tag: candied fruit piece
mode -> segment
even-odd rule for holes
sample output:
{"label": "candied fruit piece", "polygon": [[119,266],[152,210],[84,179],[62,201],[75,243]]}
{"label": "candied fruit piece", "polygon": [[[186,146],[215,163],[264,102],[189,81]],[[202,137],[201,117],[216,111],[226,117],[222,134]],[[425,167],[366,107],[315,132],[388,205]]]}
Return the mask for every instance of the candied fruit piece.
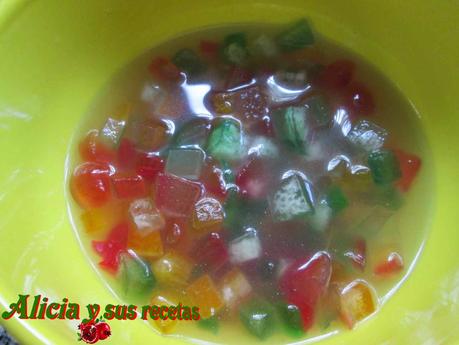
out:
{"label": "candied fruit piece", "polygon": [[295,337],[299,337],[305,334],[304,333],[301,315],[300,309],[294,304],[284,303],[280,303],[277,309],[278,309],[281,321],[283,322],[285,328],[289,334]]}
{"label": "candied fruit piece", "polygon": [[365,120],[360,120],[353,126],[347,137],[352,143],[360,148],[369,152],[374,151],[379,149],[383,146],[385,141],[388,134],[385,129],[377,125],[372,122]]}
{"label": "candied fruit piece", "polygon": [[276,110],[273,115],[275,130],[276,134],[285,145],[294,151],[300,154],[306,153],[306,137],[308,133],[308,127],[306,121],[306,109],[303,107],[295,107],[291,106],[283,109]]}
{"label": "candied fruit piece", "polygon": [[111,118],[108,118],[105,123],[99,134],[100,139],[110,147],[114,147],[118,146],[119,141],[126,125],[126,120],[119,120]]}
{"label": "candied fruit piece", "polygon": [[223,208],[219,201],[213,198],[207,197],[199,200],[196,204],[194,209],[193,220],[193,228],[201,232],[207,230],[218,229],[222,223],[224,218]]}
{"label": "candied fruit piece", "polygon": [[376,184],[388,184],[393,182],[400,178],[401,176],[400,166],[397,158],[392,151],[384,149],[380,150],[371,152],[368,158],[368,164],[372,174],[373,180]]}
{"label": "candied fruit piece", "polygon": [[301,19],[293,24],[278,36],[278,43],[280,47],[283,51],[291,51],[303,48],[310,45],[314,44],[314,37],[311,29],[309,23],[305,19]]}
{"label": "candied fruit piece", "polygon": [[130,139],[126,138],[122,138],[118,147],[117,153],[117,157],[119,168],[126,170],[133,168],[135,166],[137,159],[137,152],[134,144]]}
{"label": "candied fruit piece", "polygon": [[332,209],[335,214],[338,213],[347,207],[349,202],[346,196],[341,189],[337,186],[333,186],[328,189],[326,197],[327,205]]}
{"label": "candied fruit piece", "polygon": [[136,170],[137,174],[143,177],[146,181],[151,182],[155,181],[158,174],[164,171],[165,162],[161,157],[154,155],[142,155],[138,161],[136,166]]}
{"label": "candied fruit piece", "polygon": [[243,273],[237,268],[233,268],[233,269],[224,275],[220,283],[220,288],[223,299],[227,307],[233,308],[239,304],[243,300],[251,294],[253,288]]}
{"label": "candied fruit piece", "polygon": [[230,261],[235,264],[238,264],[256,259],[260,257],[262,253],[262,248],[261,243],[255,231],[247,231],[245,234],[233,240],[229,245]]}
{"label": "candied fruit piece", "polygon": [[104,241],[93,241],[92,245],[94,249],[102,258],[102,261],[98,264],[106,270],[112,273],[116,273],[118,271],[119,261],[119,257],[120,253],[126,250],[127,246],[129,226],[126,222],[121,222],[112,228]]}
{"label": "candied fruit piece", "polygon": [[207,149],[210,155],[218,159],[227,160],[238,160],[242,155],[242,137],[240,124],[233,119],[225,118],[212,129],[207,145]]}
{"label": "candied fruit piece", "polygon": [[145,295],[150,293],[155,284],[155,280],[151,270],[150,265],[143,260],[132,251],[128,251],[120,254],[120,266],[119,275],[121,282],[123,293],[126,298],[131,298]]}
{"label": "candied fruit piece", "polygon": [[236,178],[236,183],[240,190],[243,196],[253,199],[260,199],[264,198],[268,195],[272,182],[272,173],[267,164],[263,160],[259,159],[253,159],[246,164],[239,172]]}
{"label": "candied fruit piece", "polygon": [[146,234],[134,229],[130,229],[128,237],[128,247],[133,250],[138,254],[147,257],[151,258],[155,258],[159,257],[164,254],[163,245],[161,235],[159,231],[154,231],[146,233]]}
{"label": "candied fruit piece", "polygon": [[189,149],[172,149],[169,151],[165,169],[166,173],[181,177],[188,179],[195,180],[199,179],[204,159],[204,153],[199,149],[195,149],[191,148]]}
{"label": "candied fruit piece", "polygon": [[294,174],[283,180],[280,187],[273,195],[270,200],[270,205],[272,216],[279,221],[285,221],[303,217],[306,215],[314,213],[309,185],[297,174]]}
{"label": "candied fruit piece", "polygon": [[206,69],[206,65],[204,63],[196,53],[190,49],[186,48],[178,51],[173,58],[172,61],[177,67],[189,77],[194,77],[198,76],[203,73]]}
{"label": "candied fruit piece", "polygon": [[339,293],[340,313],[341,317],[348,327],[352,329],[357,322],[365,318],[371,314],[376,310],[376,304],[373,295],[375,294],[369,284],[362,280],[355,280],[344,287]]}
{"label": "candied fruit piece", "polygon": [[[169,291],[165,291],[163,292],[155,293],[152,297],[150,301],[150,305],[152,306],[163,307],[176,306],[180,303],[180,299],[176,296],[175,296]],[[162,333],[165,334],[171,333],[177,325],[179,319],[172,319],[168,317],[164,319],[160,317],[156,319],[148,317],[149,322],[157,329]]]}
{"label": "candied fruit piece", "polygon": [[179,217],[185,217],[191,214],[196,203],[201,194],[201,185],[176,176],[160,173],[157,178],[156,185],[156,199],[157,207],[168,216]]}
{"label": "candied fruit piece", "polygon": [[391,252],[387,257],[386,259],[379,263],[378,263],[374,269],[374,273],[377,275],[382,276],[387,276],[396,273],[400,272],[403,268],[403,260],[401,256],[397,253],[395,252]]}
{"label": "candied fruit piece", "polygon": [[222,50],[223,57],[225,62],[236,65],[241,65],[245,64],[248,58],[248,53],[246,39],[246,35],[243,33],[235,33],[229,35],[225,37],[223,45]]}
{"label": "candied fruit piece", "polygon": [[116,174],[112,176],[112,182],[116,196],[121,199],[129,199],[142,197],[147,194],[147,189],[144,181],[142,177],[138,175],[126,174]]}
{"label": "candied fruit piece", "polygon": [[220,234],[216,233],[211,233],[203,239],[198,242],[190,254],[201,267],[202,269],[210,271],[214,271],[220,268],[227,263],[229,256],[227,246]]}
{"label": "candied fruit piece", "polygon": [[111,199],[110,176],[112,172],[108,165],[100,163],[87,162],[76,167],[72,176],[71,175],[70,187],[73,198],[82,208],[96,208],[104,206]]}
{"label": "candied fruit piece", "polygon": [[114,205],[110,204],[100,208],[89,209],[84,211],[81,216],[81,220],[83,224],[85,230],[88,234],[95,235],[103,234],[121,220],[120,219],[125,211],[121,205]]}
{"label": "candied fruit piece", "polygon": [[193,304],[194,305],[199,307],[200,314],[202,318],[208,318],[214,316],[224,305],[224,301],[209,275],[203,275],[192,283],[186,290],[187,295],[190,297]]}
{"label": "candied fruit piece", "polygon": [[197,117],[199,118],[194,118],[188,121],[179,128],[176,133],[172,139],[171,145],[172,147],[189,148],[199,148],[204,149],[210,130],[210,122],[205,118],[201,118]]}
{"label": "candied fruit piece", "polygon": [[251,53],[255,56],[259,56],[269,58],[275,57],[278,53],[278,49],[276,43],[272,38],[265,34],[261,34],[263,35],[258,36],[253,42],[250,49]]}
{"label": "candied fruit piece", "polygon": [[216,92],[218,93],[213,93],[210,97],[211,104],[214,111],[218,114],[224,115],[225,114],[230,114],[233,112],[232,99],[231,94],[226,92]]}
{"label": "candied fruit piece", "polygon": [[255,299],[248,302],[241,307],[239,311],[240,320],[249,332],[260,339],[265,339],[272,334],[274,328],[275,322],[274,315],[274,311],[271,305],[265,301],[260,299]]}
{"label": "candied fruit piece", "polygon": [[152,269],[156,279],[160,284],[173,285],[178,285],[182,286],[186,284],[190,276],[192,271],[193,265],[188,258],[182,256],[174,251],[170,251],[156,261],[152,263]]}
{"label": "candied fruit piece", "polygon": [[165,223],[164,219],[153,204],[152,200],[148,198],[143,198],[132,201],[129,207],[129,212],[132,220],[135,225],[136,229],[141,233],[146,234],[150,232],[160,230],[164,227]]}
{"label": "candied fruit piece", "polygon": [[90,130],[86,136],[79,144],[79,152],[81,157],[84,161],[95,162],[109,163],[113,161],[115,157],[115,153],[112,148],[108,146],[100,140],[99,136],[99,132],[96,130]]}
{"label": "candied fruit piece", "polygon": [[127,136],[139,149],[147,152],[160,150],[165,145],[171,133],[171,130],[165,122],[154,118],[140,116],[135,117],[129,122],[126,130]]}
{"label": "candied fruit piece", "polygon": [[231,98],[232,111],[235,116],[243,121],[246,119],[249,120],[261,118],[268,114],[267,101],[267,97],[263,92],[260,86],[255,85],[239,89],[231,93],[230,100]]}
{"label": "candied fruit piece", "polygon": [[414,179],[416,176],[421,166],[421,159],[417,156],[413,154],[407,153],[401,150],[393,150],[400,164],[401,176],[400,180],[397,181],[397,185],[402,192],[407,192],[410,188]]}

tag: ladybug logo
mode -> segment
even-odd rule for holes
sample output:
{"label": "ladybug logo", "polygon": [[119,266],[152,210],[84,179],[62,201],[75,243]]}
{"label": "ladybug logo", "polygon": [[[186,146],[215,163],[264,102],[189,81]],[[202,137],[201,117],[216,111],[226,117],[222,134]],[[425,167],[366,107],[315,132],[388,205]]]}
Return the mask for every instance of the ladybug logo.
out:
{"label": "ladybug logo", "polygon": [[83,341],[88,344],[93,344],[100,340],[104,340],[108,338],[111,334],[111,330],[109,325],[102,319],[98,319],[95,321],[83,322],[78,325],[78,331],[77,333],[79,341]]}

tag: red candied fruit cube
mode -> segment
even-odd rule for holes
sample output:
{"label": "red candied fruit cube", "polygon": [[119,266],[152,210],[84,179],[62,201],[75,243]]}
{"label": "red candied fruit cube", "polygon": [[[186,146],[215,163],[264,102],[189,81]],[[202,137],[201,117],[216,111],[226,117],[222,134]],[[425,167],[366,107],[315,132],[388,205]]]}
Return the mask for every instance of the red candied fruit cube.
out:
{"label": "red candied fruit cube", "polygon": [[271,185],[272,179],[272,175],[269,169],[264,161],[260,159],[254,158],[240,170],[236,178],[236,184],[240,189],[243,195],[249,198],[254,199],[260,199],[266,197],[269,192]]}
{"label": "red candied fruit cube", "polygon": [[204,269],[212,271],[217,270],[223,266],[224,264],[228,262],[229,256],[227,246],[221,235],[218,233],[211,233],[200,241],[196,245],[191,254],[198,264],[202,265]]}
{"label": "red candied fruit cube", "polygon": [[155,181],[158,174],[164,171],[165,164],[164,159],[158,156],[145,154],[141,157],[137,163],[136,171],[138,175],[142,176],[146,181],[151,182]]}
{"label": "red candied fruit cube", "polygon": [[318,301],[321,296],[327,289],[331,274],[331,260],[329,255],[324,252],[318,252],[314,255],[306,259],[300,259],[289,265],[281,277],[280,282],[280,289],[285,296],[288,302],[296,305],[300,310],[304,329],[307,330],[313,325],[316,306]]}
{"label": "red candied fruit cube", "polygon": [[180,80],[181,76],[180,71],[176,65],[172,63],[169,59],[162,57],[157,57],[150,63],[149,69],[153,76],[155,78],[159,81],[172,82],[176,82]]}
{"label": "red candied fruit cube", "polygon": [[206,191],[217,198],[221,199],[225,198],[227,193],[226,189],[226,185],[222,170],[217,166],[213,160],[209,159],[206,163],[202,170],[201,175],[201,179],[205,187]]}
{"label": "red candied fruit cube", "polygon": [[101,207],[109,201],[111,197],[110,180],[111,170],[109,164],[91,162],[87,162],[78,166],[75,170],[71,178],[70,185],[72,196],[79,205],[84,208],[96,208]]}
{"label": "red candied fruit cube", "polygon": [[407,153],[401,150],[397,149],[393,150],[395,154],[400,165],[401,177],[397,183],[397,185],[401,191],[406,192],[409,190],[412,184],[420,169],[422,164],[421,159],[417,156],[413,154]]}
{"label": "red candied fruit cube", "polygon": [[115,226],[110,232],[107,237],[104,241],[93,241],[92,245],[94,249],[102,258],[102,260],[99,264],[102,268],[112,273],[116,273],[118,271],[119,261],[119,254],[127,249],[129,225],[125,221]]}
{"label": "red candied fruit cube", "polygon": [[397,253],[395,252],[391,252],[384,261],[378,263],[374,269],[374,273],[379,276],[386,276],[391,275],[398,272],[402,270],[404,266],[402,257]]}
{"label": "red candied fruit cube", "polygon": [[127,138],[122,138],[119,145],[117,153],[118,163],[119,168],[126,170],[134,167],[136,163],[137,156],[137,152],[135,146],[133,142]]}
{"label": "red candied fruit cube", "polygon": [[190,215],[194,208],[194,206],[201,194],[201,185],[198,183],[189,181],[183,178],[172,175],[160,173],[157,177],[156,182],[156,199],[157,207],[168,216],[175,217],[186,217]]}
{"label": "red candied fruit cube", "polygon": [[84,161],[109,163],[113,161],[116,157],[116,153],[111,149],[101,142],[99,139],[97,130],[91,130],[86,136],[79,144],[79,152],[81,157]]}
{"label": "red candied fruit cube", "polygon": [[147,188],[145,182],[142,177],[138,175],[117,174],[112,177],[112,181],[115,192],[117,197],[123,199],[128,199],[139,198],[143,197],[147,195]]}

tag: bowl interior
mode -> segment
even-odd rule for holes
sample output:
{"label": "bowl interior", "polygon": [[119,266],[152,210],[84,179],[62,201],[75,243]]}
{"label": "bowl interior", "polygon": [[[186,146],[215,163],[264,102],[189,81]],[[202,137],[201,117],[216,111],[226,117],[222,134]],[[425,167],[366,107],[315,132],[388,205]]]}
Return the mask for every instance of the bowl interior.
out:
{"label": "bowl interior", "polygon": [[[85,317],[87,303],[117,303],[96,272],[90,268],[72,229],[66,209],[64,173],[67,151],[73,134],[94,96],[116,71],[145,50],[179,33],[210,25],[247,22],[285,22],[303,16],[309,17],[316,30],[358,53],[371,62],[397,85],[418,110],[433,153],[434,192],[431,196],[435,208],[430,231],[424,249],[410,276],[377,315],[350,332],[345,332],[327,339],[324,343],[398,343],[459,341],[459,330],[455,323],[459,318],[459,252],[452,246],[459,241],[459,235],[454,226],[459,220],[455,207],[458,201],[459,186],[456,182],[459,150],[455,136],[459,128],[457,95],[459,91],[459,47],[456,43],[459,31],[456,23],[459,13],[454,3],[429,0],[390,1],[380,2],[351,0],[346,2],[260,0],[256,2],[228,1],[217,3],[211,1],[185,2],[178,0],[129,2],[118,0],[102,0],[82,3],[51,0],[33,2],[23,1],[0,3],[0,145],[3,149],[0,173],[0,265],[0,304],[3,309],[16,300],[19,293],[41,294],[59,302],[65,297],[82,305],[81,314]],[[49,343],[70,344],[75,341],[77,321],[47,321],[8,320],[5,324],[22,343]],[[140,321],[112,323],[114,343],[153,340],[158,344],[178,343],[176,339],[160,337]]]}

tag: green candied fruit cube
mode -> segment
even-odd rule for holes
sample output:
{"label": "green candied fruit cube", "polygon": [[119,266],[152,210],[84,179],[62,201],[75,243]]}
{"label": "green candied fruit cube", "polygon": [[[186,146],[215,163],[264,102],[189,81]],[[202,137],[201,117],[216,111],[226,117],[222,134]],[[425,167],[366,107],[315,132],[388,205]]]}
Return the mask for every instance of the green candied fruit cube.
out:
{"label": "green candied fruit cube", "polygon": [[205,319],[200,319],[198,322],[198,326],[201,328],[211,332],[214,334],[217,334],[219,329],[219,322],[216,316],[212,316],[212,317]]}
{"label": "green candied fruit cube", "polygon": [[184,148],[182,149],[172,149],[168,152],[168,156],[165,169],[167,173],[171,174],[188,179],[192,180],[196,180],[200,177],[203,164],[204,160],[204,155],[203,151],[199,149],[189,148]]}
{"label": "green candied fruit cube", "polygon": [[193,50],[185,48],[178,51],[172,59],[172,62],[182,71],[189,76],[193,77],[197,76],[201,74],[206,70],[206,66],[200,58]]}
{"label": "green candied fruit cube", "polygon": [[260,56],[268,58],[272,58],[278,54],[278,49],[275,41],[270,37],[264,34],[262,34],[253,41],[251,45],[251,53],[256,56]]}
{"label": "green candied fruit cube", "polygon": [[311,118],[312,122],[317,126],[326,126],[331,122],[332,118],[332,113],[328,103],[324,96],[319,95],[311,98],[306,102],[307,116]]}
{"label": "green candied fruit cube", "polygon": [[303,107],[288,107],[276,111],[273,116],[274,118],[274,124],[276,133],[286,145],[298,153],[303,154],[306,152],[306,143],[305,139],[308,131],[306,120],[306,109]]}
{"label": "green candied fruit cube", "polygon": [[126,298],[140,298],[150,294],[155,285],[156,281],[152,272],[149,264],[144,261],[133,252],[131,251],[120,254],[120,267],[119,276],[123,293]]}
{"label": "green candied fruit cube", "polygon": [[374,151],[370,153],[368,159],[368,163],[373,179],[376,184],[389,184],[395,181],[401,177],[401,173],[399,163],[394,153],[390,150],[382,149],[383,150]]}
{"label": "green candied fruit cube", "polygon": [[309,215],[314,213],[314,209],[312,204],[311,195],[305,181],[301,177],[296,174],[294,174],[283,181],[280,187],[273,195],[270,199],[270,207],[273,218],[279,221],[287,221]]}
{"label": "green candied fruit cube", "polygon": [[265,339],[272,334],[275,325],[274,314],[272,306],[265,301],[260,299],[255,299],[243,305],[242,305],[239,311],[239,316],[242,323],[250,333],[254,335],[260,339]]}
{"label": "green candied fruit cube", "polygon": [[213,129],[208,140],[207,150],[209,154],[220,160],[236,160],[240,158],[242,154],[242,137],[240,125],[237,121],[226,118],[216,126]]}
{"label": "green candied fruit cube", "polygon": [[285,51],[291,51],[303,48],[310,45],[314,44],[314,37],[308,21],[303,18],[295,23],[279,35],[278,39],[278,43],[281,49]]}
{"label": "green candied fruit cube", "polygon": [[111,147],[116,147],[119,143],[119,141],[124,130],[126,125],[126,121],[122,120],[112,119],[114,118],[108,118],[100,132],[100,136],[101,140]]}
{"label": "green candied fruit cube", "polygon": [[277,307],[278,313],[281,320],[288,334],[296,338],[301,337],[304,333],[302,320],[300,311],[298,307],[294,304],[280,303]]}
{"label": "green candied fruit cube", "polygon": [[343,192],[341,188],[337,186],[332,186],[328,191],[326,197],[326,201],[328,206],[332,209],[334,214],[338,213],[344,209],[348,206],[348,200],[346,196]]}
{"label": "green candied fruit cube", "polygon": [[249,54],[247,48],[247,41],[245,33],[234,33],[225,37],[224,42],[222,48],[222,54],[225,62],[236,65],[243,65],[247,61]]}

